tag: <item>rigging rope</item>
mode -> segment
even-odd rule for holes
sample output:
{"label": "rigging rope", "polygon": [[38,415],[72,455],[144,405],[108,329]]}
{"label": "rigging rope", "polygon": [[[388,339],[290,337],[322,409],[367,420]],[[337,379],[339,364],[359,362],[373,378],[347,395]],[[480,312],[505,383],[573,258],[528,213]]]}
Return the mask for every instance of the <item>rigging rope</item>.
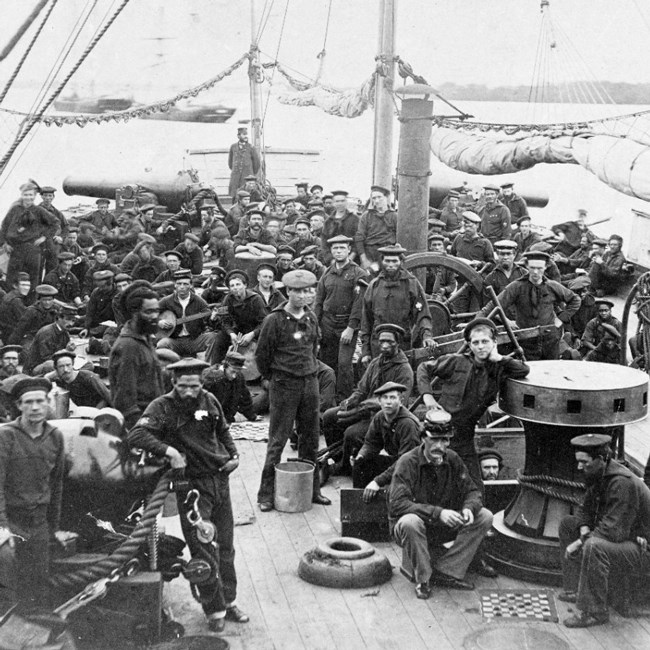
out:
{"label": "rigging rope", "polygon": [[[284,12],[276,50],[274,60],[277,60],[280,50],[287,17],[290,0],[286,0]],[[269,84],[265,106],[261,121],[262,127],[264,126],[271,93],[271,87],[276,67],[274,66],[271,72],[271,76],[267,80]],[[263,145],[262,150],[264,156],[265,147]]]}
{"label": "rigging rope", "polygon": [[36,31],[33,37],[20,60],[6,84],[0,95],[0,104],[2,103],[21,69],[25,61],[29,55],[48,20],[58,1],[59,0],[52,0],[52,2]]}
{"label": "rigging rope", "polygon": [[332,4],[333,0],[329,0],[329,3],[327,16],[324,36],[323,45],[321,51],[316,55],[319,60],[319,66],[316,77],[315,83],[319,82],[321,78],[323,73],[326,54],[326,46],[328,38],[329,29],[331,16]]}
{"label": "rigging rope", "polygon": [[[60,93],[70,79],[86,59],[129,2],[129,0],[123,0],[109,20],[86,48],[74,66],[41,108],[35,117],[40,118]],[[15,140],[7,152],[0,161],[0,173],[1,173],[17,148],[23,141],[31,129],[36,124],[37,120],[32,118]]]}

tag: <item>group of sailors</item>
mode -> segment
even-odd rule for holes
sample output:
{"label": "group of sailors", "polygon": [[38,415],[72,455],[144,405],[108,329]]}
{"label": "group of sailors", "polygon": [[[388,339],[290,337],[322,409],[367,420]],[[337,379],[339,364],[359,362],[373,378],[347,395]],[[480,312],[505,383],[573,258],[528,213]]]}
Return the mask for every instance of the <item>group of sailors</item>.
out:
{"label": "group of sailors", "polygon": [[[330,473],[349,474],[368,502],[387,489],[391,531],[412,562],[417,598],[428,599],[433,585],[472,590],[468,569],[493,578],[496,573],[483,557],[482,544],[493,517],[483,504],[483,479],[493,477],[500,461],[498,452],[476,451],[473,432],[506,378],[527,376],[526,362],[498,352],[495,307],[503,310],[505,326],[538,329],[538,336],[520,342],[527,360],[562,358],[619,363],[621,327],[607,298],[629,275],[618,234],[601,241],[588,229],[583,211],[573,221],[557,224],[545,239],[533,230],[525,201],[514,193],[512,184],[486,187],[478,198],[458,187],[428,216],[428,250],[437,254],[423,284],[403,265],[407,252],[397,241],[397,217],[388,188],[373,185],[367,205],[353,203],[344,189],[327,194],[319,184],[298,183],[296,196],[275,201],[258,182],[254,166],[241,187],[235,182],[233,206],[225,211],[215,191],[206,186],[176,215],[168,215],[152,195],[142,196],[116,216],[102,198],[94,212],[69,220],[53,205],[55,189],[26,183],[0,226],[0,241],[9,260],[0,310],[0,404],[4,425],[0,430],[0,544],[10,548],[19,529],[28,540],[17,545],[14,586],[32,599],[47,574],[47,538],[59,536],[63,445],[60,432],[48,424],[47,397],[54,385],[67,392],[75,405],[114,409],[123,423],[126,442],[183,469],[191,488],[199,491],[201,516],[215,525],[217,577],[198,588],[210,630],[222,632],[226,621],[247,622],[249,617],[237,606],[232,513],[227,476],[239,466],[239,454],[228,429],[238,413],[250,421],[269,411],[269,440],[257,498],[261,512],[274,510],[274,473],[289,439],[302,457],[318,466],[320,434],[324,435],[329,463],[313,477],[312,502],[327,506],[332,502],[322,490]],[[586,471],[588,490],[606,490],[597,508],[587,499],[574,528],[563,528],[567,550],[565,594],[577,600],[579,611],[566,625],[583,626],[605,623],[608,570],[622,558],[641,567],[650,533],[649,489],[612,459],[606,439],[575,440],[577,465]],[[464,314],[464,351],[443,355],[415,366],[406,354],[419,347],[435,351],[441,313]],[[637,495],[629,507],[626,532],[606,528],[606,507],[610,473]],[[108,389],[89,363],[77,359],[75,331],[88,340],[88,353],[108,357]],[[472,273],[498,295],[498,305],[470,287]],[[254,397],[243,376],[244,368],[255,368],[261,382]],[[445,260],[458,257],[475,270],[461,278]],[[419,419],[407,408],[418,392],[426,409]],[[246,143],[241,137],[231,158],[235,170]],[[598,579],[582,576],[600,561]],[[43,464],[31,468],[24,458],[36,458]],[[184,495],[179,495],[179,512],[187,511]],[[580,548],[570,537],[576,529]],[[40,488],[26,489],[30,479]]]}

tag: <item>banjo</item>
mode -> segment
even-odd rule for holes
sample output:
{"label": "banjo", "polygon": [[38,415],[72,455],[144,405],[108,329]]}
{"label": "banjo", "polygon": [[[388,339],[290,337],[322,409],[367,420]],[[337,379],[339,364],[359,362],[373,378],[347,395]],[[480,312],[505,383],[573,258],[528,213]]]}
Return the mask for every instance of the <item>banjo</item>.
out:
{"label": "banjo", "polygon": [[179,325],[197,320],[203,319],[213,314],[215,306],[216,312],[219,316],[227,315],[228,311],[227,307],[222,306],[218,303],[214,303],[207,306],[211,308],[209,311],[204,311],[191,315],[179,318],[172,310],[165,310],[160,314],[159,321],[166,321],[170,326],[164,329],[159,326],[155,335],[157,339],[160,339],[169,336],[175,329]]}

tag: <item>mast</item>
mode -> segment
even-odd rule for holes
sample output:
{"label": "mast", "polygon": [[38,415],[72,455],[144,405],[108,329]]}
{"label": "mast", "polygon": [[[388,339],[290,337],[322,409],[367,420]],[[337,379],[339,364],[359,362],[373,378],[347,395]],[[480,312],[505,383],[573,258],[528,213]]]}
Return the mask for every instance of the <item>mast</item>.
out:
{"label": "mast", "polygon": [[378,67],[382,73],[376,72],[374,134],[373,151],[373,184],[379,185],[391,189],[392,173],[392,152],[394,112],[394,105],[391,93],[394,85],[395,64],[394,60],[395,40],[396,0],[380,0],[379,24]]}
{"label": "mast", "polygon": [[257,35],[258,24],[256,14],[256,4],[255,0],[251,0],[251,40],[249,66],[249,80],[251,112],[251,144],[261,156],[262,136],[262,104],[261,85],[263,77],[263,72],[260,62]]}

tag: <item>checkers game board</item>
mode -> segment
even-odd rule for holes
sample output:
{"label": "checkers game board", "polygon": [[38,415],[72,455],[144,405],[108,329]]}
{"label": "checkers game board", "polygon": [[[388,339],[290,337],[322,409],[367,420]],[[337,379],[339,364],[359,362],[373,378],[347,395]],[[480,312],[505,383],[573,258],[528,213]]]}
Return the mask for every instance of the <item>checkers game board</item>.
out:
{"label": "checkers game board", "polygon": [[553,622],[558,622],[558,616],[552,591],[543,590],[500,589],[492,590],[479,590],[482,615],[487,620],[503,619],[516,620],[531,620]]}
{"label": "checkers game board", "polygon": [[258,422],[233,422],[230,426],[230,432],[233,440],[249,440],[257,442],[263,442],[268,440],[268,431],[269,423],[264,421]]}

